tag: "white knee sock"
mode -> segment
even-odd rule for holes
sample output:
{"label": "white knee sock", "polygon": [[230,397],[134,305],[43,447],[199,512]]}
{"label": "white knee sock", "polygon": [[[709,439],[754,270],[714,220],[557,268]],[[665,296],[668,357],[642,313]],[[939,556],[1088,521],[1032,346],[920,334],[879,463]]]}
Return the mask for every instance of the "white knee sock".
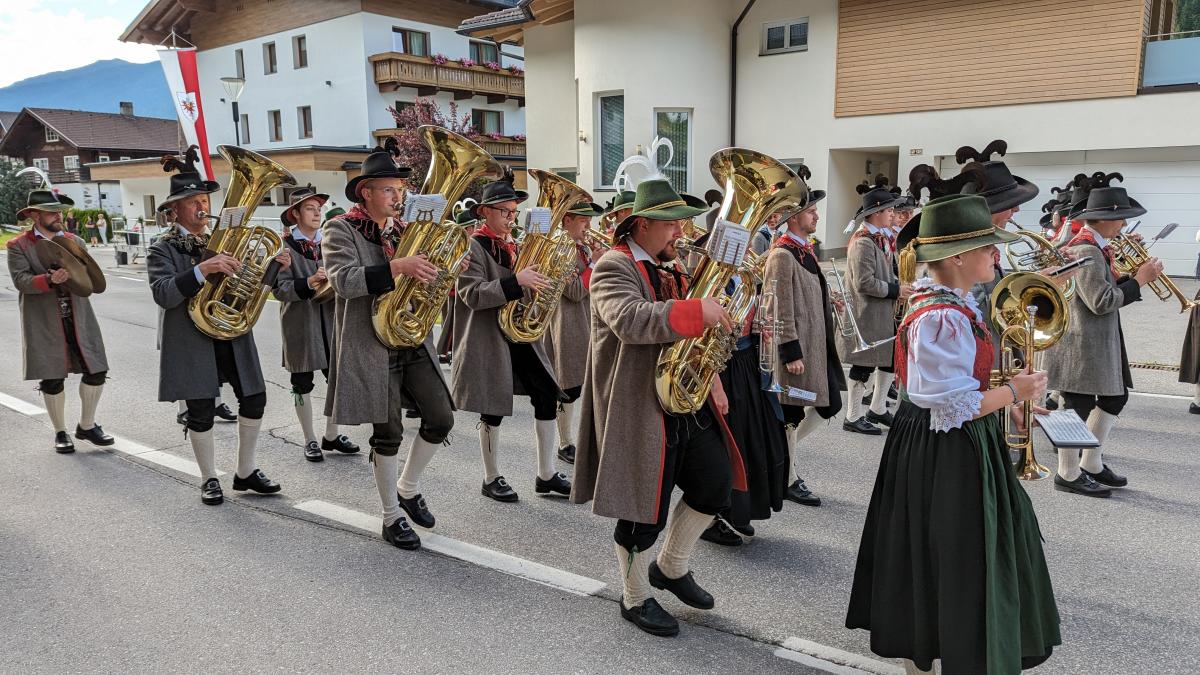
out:
{"label": "white knee sock", "polygon": [[304,435],[305,443],[307,444],[315,441],[315,433],[313,427],[313,414],[311,398],[309,394],[300,394],[295,408],[298,420],[302,429]]}
{"label": "white knee sock", "polygon": [[795,437],[794,444],[798,445],[802,441],[825,422],[816,411],[815,407],[805,406],[805,417],[795,429]]}
{"label": "white knee sock", "polygon": [[81,412],[79,426],[85,430],[89,430],[96,426],[95,415],[103,389],[103,385],[90,385],[81,382],[79,386],[79,393],[81,401]]}
{"label": "white knee sock", "polygon": [[870,410],[877,415],[881,415],[887,413],[887,407],[888,393],[895,376],[893,373],[887,373],[881,370],[876,370],[873,376],[875,380],[875,386],[871,401]]}
{"label": "white knee sock", "polygon": [[256,457],[256,447],[262,420],[249,418],[239,415],[238,420],[237,477],[247,478],[257,468]]}
{"label": "white knee sock", "polygon": [[375,452],[373,456],[373,471],[378,492],[381,499],[383,522],[385,526],[393,524],[402,515],[396,490],[396,486],[398,470],[398,455],[385,456]]}
{"label": "white knee sock", "polygon": [[846,414],[846,421],[853,422],[859,419],[863,416],[862,405],[861,400],[864,394],[865,384],[856,380],[850,380],[850,388],[848,396]]}
{"label": "white knee sock", "polygon": [[788,446],[788,485],[790,486],[798,480],[798,475],[795,467],[798,443],[799,441],[798,426],[787,426],[785,428]]}
{"label": "white knee sock", "polygon": [[663,545],[657,557],[659,567],[668,578],[676,579],[686,575],[689,570],[689,563],[692,552],[702,533],[712,524],[713,516],[701,513],[691,508],[680,499],[671,513]]}
{"label": "white knee sock", "polygon": [[623,589],[622,603],[626,609],[631,609],[636,606],[640,605],[653,596],[653,591],[650,585],[648,575],[648,561],[649,553],[645,551],[632,552],[619,544],[614,543]]}
{"label": "white knee sock", "polygon": [[203,480],[217,477],[213,431],[209,430],[201,432],[189,430],[188,435],[197,464]]}
{"label": "white knee sock", "polygon": [[340,434],[339,425],[333,421],[333,417],[327,417],[325,430],[322,439],[331,441],[335,440]]}
{"label": "white knee sock", "polygon": [[562,403],[562,408],[559,412],[556,418],[558,433],[558,439],[559,447],[564,447],[575,444],[574,431],[576,426],[575,421],[575,412],[577,408],[577,402]]}
{"label": "white knee sock", "polygon": [[56,432],[66,432],[67,430],[65,419],[65,390],[56,394],[50,394],[42,393],[48,416]]}
{"label": "white knee sock", "polygon": [[498,466],[498,454],[500,443],[500,428],[491,426],[483,422],[479,422],[479,436],[481,452],[484,468],[484,483],[490,483],[501,475]]}
{"label": "white knee sock", "polygon": [[538,477],[545,481],[553,477],[556,472],[555,461],[555,455],[558,448],[557,423],[553,420],[535,420],[535,436],[537,445]]}
{"label": "white knee sock", "polygon": [[187,410],[186,401],[184,400],[177,401],[178,407],[178,413],[185,413]]}
{"label": "white knee sock", "polygon": [[411,499],[420,493],[420,479],[424,471],[436,453],[440,444],[433,444],[423,439],[418,435],[414,440],[396,486],[397,490],[404,499]]}
{"label": "white knee sock", "polygon": [[1080,448],[1060,447],[1058,450],[1058,469],[1057,474],[1066,480],[1072,481],[1078,478],[1080,474]]}
{"label": "white knee sock", "polygon": [[1096,408],[1090,414],[1087,421],[1087,427],[1100,442],[1100,447],[1083,449],[1080,467],[1090,473],[1100,473],[1103,469],[1103,462],[1102,451],[1111,430],[1117,421],[1117,417]]}

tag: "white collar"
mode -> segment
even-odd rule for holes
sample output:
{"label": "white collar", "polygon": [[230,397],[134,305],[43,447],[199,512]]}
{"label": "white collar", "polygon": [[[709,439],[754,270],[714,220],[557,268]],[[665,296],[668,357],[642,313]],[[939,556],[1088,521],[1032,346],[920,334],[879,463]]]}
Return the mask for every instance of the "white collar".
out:
{"label": "white collar", "polygon": [[871,234],[878,234],[879,230],[878,228],[865,221],[864,220],[863,227]]}
{"label": "white collar", "polygon": [[1091,232],[1098,245],[1102,248],[1109,244],[1109,240],[1104,237],[1098,232],[1090,226],[1086,225],[1085,224],[1084,228]]}
{"label": "white collar", "polygon": [[[35,226],[32,228],[36,236],[44,239],[48,239],[40,230],[40,229]],[[52,236],[55,237],[65,236],[63,231],[59,231]]]}
{"label": "white collar", "polygon": [[794,234],[788,231],[783,235],[788,237],[794,241],[803,245],[808,245],[809,242],[808,237]]}
{"label": "white collar", "polygon": [[630,237],[627,240],[628,245],[635,261],[635,262],[648,261],[655,265],[660,264],[642,248]]}
{"label": "white collar", "polygon": [[[298,226],[292,226],[291,233],[294,240],[309,240],[302,232]],[[318,228],[313,239],[311,241],[315,244],[321,243],[322,237],[322,230]]]}

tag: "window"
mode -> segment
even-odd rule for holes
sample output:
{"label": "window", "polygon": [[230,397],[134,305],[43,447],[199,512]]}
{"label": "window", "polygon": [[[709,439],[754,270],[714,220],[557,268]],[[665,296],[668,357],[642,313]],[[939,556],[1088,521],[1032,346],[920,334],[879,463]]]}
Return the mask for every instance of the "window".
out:
{"label": "window", "polygon": [[772,22],[763,24],[762,33],[762,43],[759,56],[766,55],[807,50],[808,26],[808,17],[803,18]]}
{"label": "window", "polygon": [[277,63],[275,42],[268,42],[263,45],[264,74],[273,74],[277,72]]}
{"label": "window", "polygon": [[578,183],[578,171],[576,167],[570,167],[568,168],[562,168],[550,169],[551,173],[555,174],[574,183]]}
{"label": "window", "polygon": [[103,163],[111,161],[109,155],[105,154],[101,154],[99,155],[98,156],[98,162]]}
{"label": "window", "polygon": [[297,108],[298,138],[312,138],[313,132],[311,106],[302,106]]}
{"label": "window", "polygon": [[240,115],[240,140],[242,144],[250,144],[250,130],[249,115],[244,113]]}
{"label": "window", "polygon": [[654,159],[677,192],[688,192],[690,182],[689,161],[691,139],[690,132],[690,123],[691,109],[655,109],[655,128],[654,135],[670,140],[673,148],[669,163],[666,148],[659,147],[659,156]]}
{"label": "window", "polygon": [[282,140],[282,129],[281,114],[279,110],[270,110],[268,114],[269,141],[276,142]]}
{"label": "window", "polygon": [[782,163],[793,171],[799,173],[799,168],[804,165],[804,158],[790,158],[788,159],[780,159],[781,164]]}
{"label": "window", "polygon": [[49,162],[48,158],[33,158],[33,166],[47,172],[49,171]]}
{"label": "window", "polygon": [[79,170],[79,156],[76,155],[72,156],[63,156],[64,166],[65,170]]}
{"label": "window", "polygon": [[623,93],[598,96],[598,111],[597,120],[599,144],[599,152],[597,157],[599,186],[611,188],[616,169],[625,158],[624,139],[624,106]]}
{"label": "window", "polygon": [[56,131],[47,126],[44,128],[45,134],[45,138],[46,142],[56,142],[60,140],[60,136]]}
{"label": "window", "polygon": [[122,161],[130,160],[132,158],[129,156],[121,156],[120,155],[119,160]]}
{"label": "window", "polygon": [[415,106],[415,102],[400,101],[396,101],[394,107],[397,114],[403,113],[406,110]]}
{"label": "window", "polygon": [[471,111],[472,124],[479,133],[486,134],[503,134],[502,113],[498,111],[476,109]]}
{"label": "window", "polygon": [[306,39],[304,35],[292,37],[293,65],[295,69],[300,69],[308,66]]}
{"label": "window", "polygon": [[481,65],[490,62],[500,63],[498,50],[496,45],[477,41],[471,41],[469,46],[470,50],[470,58]]}
{"label": "window", "polygon": [[236,49],[234,53],[235,61],[235,72],[237,78],[245,79],[244,55],[242,49]]}
{"label": "window", "polygon": [[416,56],[429,56],[429,33],[397,27],[393,27],[393,51]]}

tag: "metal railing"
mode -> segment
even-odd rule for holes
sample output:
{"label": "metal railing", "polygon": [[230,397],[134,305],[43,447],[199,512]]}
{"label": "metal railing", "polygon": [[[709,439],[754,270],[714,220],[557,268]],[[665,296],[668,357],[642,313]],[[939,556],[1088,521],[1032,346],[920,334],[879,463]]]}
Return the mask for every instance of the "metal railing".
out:
{"label": "metal railing", "polygon": [[1141,86],[1149,88],[1156,87],[1200,84],[1200,29],[1143,36],[1144,43]]}
{"label": "metal railing", "polygon": [[435,62],[433,57],[408,55],[396,52],[387,52],[370,56],[368,60],[372,64],[375,82],[381,86],[389,85],[393,87],[405,86],[438,91],[462,92],[484,96],[500,96],[523,99],[525,95],[524,75],[510,72],[506,69],[492,70],[484,66],[464,66],[455,61]]}

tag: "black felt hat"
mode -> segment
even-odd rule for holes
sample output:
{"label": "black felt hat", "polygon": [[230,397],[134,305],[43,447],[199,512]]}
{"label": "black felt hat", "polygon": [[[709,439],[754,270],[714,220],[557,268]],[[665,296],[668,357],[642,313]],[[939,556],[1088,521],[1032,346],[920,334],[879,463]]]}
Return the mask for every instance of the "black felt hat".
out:
{"label": "black felt hat", "polygon": [[990,142],[981,152],[969,146],[962,146],[956,152],[955,158],[958,164],[965,165],[976,163],[983,169],[986,178],[982,184],[972,181],[963,187],[963,194],[978,194],[986,199],[993,214],[1007,210],[1034,199],[1039,194],[1039,188],[1028,180],[1012,174],[1003,161],[991,159],[992,154],[1003,156],[1007,153],[1007,143],[1001,139]]}
{"label": "black felt hat", "polygon": [[506,167],[503,177],[486,185],[483,189],[479,202],[470,207],[473,215],[478,218],[480,217],[478,209],[482,206],[488,206],[510,201],[523,202],[528,198],[528,192],[515,189],[514,185],[515,175]]}
{"label": "black felt hat", "polygon": [[894,208],[901,199],[889,189],[887,177],[880,174],[875,177],[874,186],[866,181],[855,187],[857,191],[862,197],[862,204],[854,219],[856,223],[862,223],[867,217],[890,208]]}
{"label": "black felt hat", "polygon": [[176,171],[170,178],[170,191],[168,197],[163,200],[156,210],[160,212],[170,209],[174,202],[196,195],[213,193],[221,188],[216,181],[203,180],[195,164],[199,159],[198,146],[190,145],[182,156],[166,155],[161,158],[163,170],[167,172]]}
{"label": "black felt hat", "polygon": [[1123,180],[1121,174],[1115,172],[1094,178],[1090,181],[1091,189],[1083,206],[1077,211],[1073,209],[1071,215],[1072,219],[1089,220],[1121,220],[1136,217],[1144,214],[1148,211],[1135,200],[1129,197],[1124,187],[1109,185],[1114,180]]}
{"label": "black felt hat", "polygon": [[389,137],[383,147],[376,146],[363,162],[360,174],[349,181],[345,188],[345,196],[353,203],[360,203],[359,188],[364,181],[382,178],[393,178],[408,179],[412,174],[412,169],[398,165],[396,161],[399,155],[398,142],[395,137]]}

